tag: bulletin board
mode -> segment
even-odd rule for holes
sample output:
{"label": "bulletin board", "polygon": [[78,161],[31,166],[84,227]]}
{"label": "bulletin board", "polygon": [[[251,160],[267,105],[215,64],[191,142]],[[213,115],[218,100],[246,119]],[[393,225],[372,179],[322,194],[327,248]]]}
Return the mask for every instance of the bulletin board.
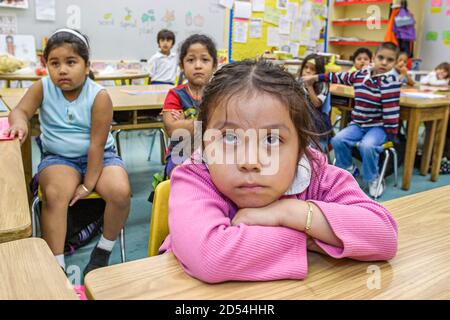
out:
{"label": "bulletin board", "polygon": [[[240,60],[257,57],[266,51],[271,51],[274,47],[277,50],[287,51],[296,56],[302,57],[311,52],[321,51],[325,51],[325,44],[328,9],[327,0],[292,0],[288,1],[276,0],[264,0],[264,12],[254,12],[252,7],[251,16],[247,19],[234,16],[236,12],[236,7],[231,11],[230,24],[230,39],[229,48],[231,60]],[[285,33],[280,35],[278,45],[271,45],[276,42],[267,41],[273,39],[274,29],[283,27]],[[257,26],[258,19],[262,19],[262,27],[260,33],[260,37],[252,37],[252,33],[257,35],[256,28],[252,28],[252,24]],[[296,16],[292,16],[292,10],[284,9],[279,9],[288,6],[295,7],[295,3],[298,8]],[[286,16],[290,22],[289,31],[286,35]],[[253,4],[253,0],[248,1]],[[280,26],[280,21],[284,22]],[[279,18],[277,24],[277,15]]]}
{"label": "bulletin board", "polygon": [[439,0],[435,1],[431,0],[427,0],[425,6],[425,10],[420,55],[422,59],[421,70],[433,70],[440,62],[450,62],[450,0]]}

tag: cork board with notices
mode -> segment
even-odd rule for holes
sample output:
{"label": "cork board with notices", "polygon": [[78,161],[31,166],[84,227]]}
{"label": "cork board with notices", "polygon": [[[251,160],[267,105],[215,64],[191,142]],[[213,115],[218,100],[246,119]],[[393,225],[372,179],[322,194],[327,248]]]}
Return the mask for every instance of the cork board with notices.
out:
{"label": "cork board with notices", "polygon": [[257,57],[267,51],[280,51],[289,52],[294,57],[302,57],[312,52],[325,51],[325,42],[328,11],[327,0],[253,0],[249,1],[236,1],[232,13],[230,39],[230,54],[231,60],[240,60]]}

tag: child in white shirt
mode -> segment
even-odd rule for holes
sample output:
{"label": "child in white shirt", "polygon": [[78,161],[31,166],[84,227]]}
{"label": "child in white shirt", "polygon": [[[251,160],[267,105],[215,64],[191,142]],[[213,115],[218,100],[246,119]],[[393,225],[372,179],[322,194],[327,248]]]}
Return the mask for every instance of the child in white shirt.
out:
{"label": "child in white shirt", "polygon": [[178,65],[177,62],[178,61],[175,53],[171,51],[175,43],[175,35],[171,30],[164,29],[159,31],[157,36],[157,40],[160,50],[152,56],[149,62],[149,71],[151,82],[151,84],[169,84],[174,85],[176,78]]}
{"label": "child in white shirt", "polygon": [[438,65],[433,72],[422,78],[420,81],[421,84],[427,84],[437,86],[444,86],[449,85],[450,77],[450,64],[446,62],[443,62]]}

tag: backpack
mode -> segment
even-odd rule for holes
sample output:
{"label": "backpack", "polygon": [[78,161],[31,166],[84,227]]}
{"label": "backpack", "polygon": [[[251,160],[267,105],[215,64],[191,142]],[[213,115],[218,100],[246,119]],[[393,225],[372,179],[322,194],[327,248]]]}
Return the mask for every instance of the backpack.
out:
{"label": "backpack", "polygon": [[415,26],[415,20],[410,12],[406,8],[401,8],[397,16],[394,18],[395,22],[393,28],[393,30],[397,39],[412,41],[416,40],[416,34],[414,24]]}
{"label": "backpack", "polygon": [[[64,250],[64,255],[71,255],[78,249],[88,244],[93,238],[102,233],[103,217],[105,206],[105,201],[102,199],[90,199],[88,200],[78,200],[73,206],[68,208],[67,223],[67,229]],[[38,174],[36,174],[30,183],[31,192],[34,197],[37,196],[38,190]],[[40,201],[39,206],[40,210],[42,210],[42,204]]]}

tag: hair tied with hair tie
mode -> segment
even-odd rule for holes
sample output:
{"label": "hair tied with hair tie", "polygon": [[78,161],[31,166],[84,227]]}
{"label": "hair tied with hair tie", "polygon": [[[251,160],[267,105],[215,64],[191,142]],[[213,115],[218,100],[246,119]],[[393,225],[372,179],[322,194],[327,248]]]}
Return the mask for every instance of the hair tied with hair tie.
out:
{"label": "hair tied with hair tie", "polygon": [[56,35],[57,34],[63,32],[69,33],[75,36],[81,40],[86,46],[87,47],[89,48],[89,46],[86,38],[81,34],[73,30],[66,28],[63,28],[59,29],[52,34],[49,39]]}

